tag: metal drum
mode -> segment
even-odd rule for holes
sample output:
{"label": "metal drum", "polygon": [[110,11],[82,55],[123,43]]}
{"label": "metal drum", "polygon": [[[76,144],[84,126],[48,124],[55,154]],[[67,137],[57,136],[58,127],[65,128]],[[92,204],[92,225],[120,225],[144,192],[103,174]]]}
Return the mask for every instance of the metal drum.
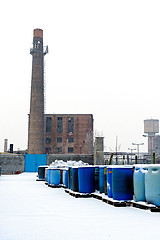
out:
{"label": "metal drum", "polygon": [[64,169],[63,172],[63,184],[67,189],[68,185],[68,169]]}
{"label": "metal drum", "polygon": [[107,189],[108,197],[112,198],[113,197],[112,192],[112,167],[109,167],[108,165],[107,170]]}
{"label": "metal drum", "polygon": [[99,166],[99,189],[100,193],[104,193],[104,183],[105,179],[104,176],[105,178],[104,172],[105,166]]}
{"label": "metal drum", "polygon": [[49,166],[39,166],[38,169],[38,179],[41,180],[45,180],[45,169]]}
{"label": "metal drum", "polygon": [[61,173],[60,169],[56,168],[51,168],[51,174],[50,181],[50,185],[54,185],[52,186],[56,185],[59,185],[61,180]]}
{"label": "metal drum", "polygon": [[99,166],[95,166],[94,169],[94,182],[95,190],[99,191]]}
{"label": "metal drum", "polygon": [[72,167],[69,167],[68,170],[68,188],[72,190],[73,190],[72,187]]}
{"label": "metal drum", "polygon": [[79,191],[78,182],[78,167],[73,167],[72,170],[72,187],[73,191],[78,192]]}
{"label": "metal drum", "polygon": [[121,166],[123,167],[118,166],[114,166],[113,168],[112,166],[112,189],[113,199],[116,200],[132,200],[133,198],[133,166]]}
{"label": "metal drum", "polygon": [[90,193],[94,192],[94,170],[95,168],[91,166],[86,166],[84,167],[79,167],[78,170],[78,175],[79,191],[81,193]]}

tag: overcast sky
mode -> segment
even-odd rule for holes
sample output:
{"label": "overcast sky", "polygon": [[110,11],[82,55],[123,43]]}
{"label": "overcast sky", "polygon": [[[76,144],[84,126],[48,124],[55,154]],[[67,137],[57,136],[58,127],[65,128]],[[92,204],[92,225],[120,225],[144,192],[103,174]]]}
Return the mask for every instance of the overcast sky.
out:
{"label": "overcast sky", "polygon": [[81,113],[92,113],[94,117],[94,128],[99,135],[105,137],[105,151],[115,150],[116,136],[118,136],[118,143],[120,151],[126,151],[132,147],[132,142],[144,142],[145,146],[139,148],[141,152],[147,150],[147,139],[142,136],[144,130],[143,121],[151,118],[160,119],[160,12],[160,1],[149,0],[104,0],[80,0],[34,1],[7,0],[0,3],[1,56],[0,60],[1,78],[0,111],[0,151],[4,150],[4,139],[7,138],[9,143],[14,143],[14,150],[27,148],[28,132],[28,118],[30,97],[32,57],[29,53],[33,38],[33,28],[41,28],[44,32],[44,45],[49,45],[49,54],[45,56],[46,76],[46,113]]}

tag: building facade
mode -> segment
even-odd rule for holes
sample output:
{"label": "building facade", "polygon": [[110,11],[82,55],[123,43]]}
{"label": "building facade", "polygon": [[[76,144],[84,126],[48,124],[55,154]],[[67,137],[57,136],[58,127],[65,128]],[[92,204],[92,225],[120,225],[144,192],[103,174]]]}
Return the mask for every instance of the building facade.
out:
{"label": "building facade", "polygon": [[91,114],[45,114],[45,124],[44,128],[45,132],[45,153],[58,154],[93,154],[93,115]]}

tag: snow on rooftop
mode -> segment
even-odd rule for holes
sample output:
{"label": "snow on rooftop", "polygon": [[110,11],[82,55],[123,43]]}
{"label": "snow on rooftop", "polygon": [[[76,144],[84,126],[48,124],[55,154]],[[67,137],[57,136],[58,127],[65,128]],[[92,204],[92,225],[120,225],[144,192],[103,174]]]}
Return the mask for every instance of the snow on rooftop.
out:
{"label": "snow on rooftop", "polygon": [[37,173],[25,173],[18,175],[12,175],[8,176],[2,175],[0,178],[0,239],[3,240],[53,240],[70,240],[74,239],[79,240],[122,240],[140,240],[160,239],[160,233],[159,229],[160,223],[160,213],[153,213],[148,210],[142,210],[131,207],[122,207],[118,208],[107,204],[93,198],[75,198],[65,193],[63,188],[50,188],[42,182],[36,182],[36,177]]}

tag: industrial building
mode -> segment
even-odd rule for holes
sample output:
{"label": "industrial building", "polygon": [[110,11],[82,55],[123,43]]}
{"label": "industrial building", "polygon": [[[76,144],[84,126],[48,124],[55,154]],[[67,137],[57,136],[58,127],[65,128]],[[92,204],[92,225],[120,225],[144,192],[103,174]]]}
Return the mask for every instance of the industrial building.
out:
{"label": "industrial building", "polygon": [[93,154],[93,115],[91,114],[45,114],[45,153],[60,154]]}

